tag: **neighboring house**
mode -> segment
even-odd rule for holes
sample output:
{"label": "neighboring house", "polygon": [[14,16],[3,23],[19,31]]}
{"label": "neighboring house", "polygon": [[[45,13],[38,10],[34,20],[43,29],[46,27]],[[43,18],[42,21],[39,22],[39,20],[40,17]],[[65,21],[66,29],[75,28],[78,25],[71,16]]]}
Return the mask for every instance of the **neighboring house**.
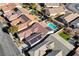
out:
{"label": "neighboring house", "polygon": [[[74,46],[69,43],[63,39],[59,38],[56,34],[52,34],[50,35],[42,42],[33,48],[28,51],[31,56],[38,55],[39,57],[39,53],[41,55],[45,54],[43,55],[45,56],[66,56],[72,49],[73,51]],[[50,47],[50,46],[45,45],[47,44],[43,42],[52,42],[51,47],[51,48]],[[51,49],[53,49],[47,53],[46,52],[47,50],[50,50]],[[41,52],[43,49],[43,53],[41,54]],[[48,47],[49,49],[47,49],[45,48]],[[46,50],[46,51],[45,51],[45,50]]]}
{"label": "neighboring house", "polygon": [[53,37],[54,42],[55,41],[58,46],[56,46],[57,48],[62,50],[62,54],[65,55],[67,55],[72,49],[73,51],[74,46],[67,41],[61,37],[60,37],[58,33],[62,32],[63,29],[61,29],[61,30],[57,32],[52,35]]}
{"label": "neighboring house", "polygon": [[59,7],[60,5],[60,3],[45,3],[46,7]]}
{"label": "neighboring house", "polygon": [[46,9],[47,13],[51,16],[53,16],[65,14],[65,10],[64,7],[60,6],[59,7],[47,8]]}
{"label": "neighboring house", "polygon": [[66,23],[68,23],[72,21],[76,18],[79,17],[79,14],[77,13],[73,13],[71,14],[70,14],[63,18],[68,22]]}
{"label": "neighboring house", "polygon": [[[36,46],[27,52],[32,56],[44,56],[42,55],[46,54],[46,50],[48,50],[54,48],[54,42],[50,41],[45,41],[41,43]],[[50,47],[49,48],[49,46],[50,46]]]}
{"label": "neighboring house", "polygon": [[74,46],[63,39],[61,39],[61,38],[56,35],[58,34],[52,34],[45,40],[52,40],[54,42],[54,46],[55,46],[53,50],[61,50],[62,51],[62,55],[65,56],[72,50],[73,50]]}
{"label": "neighboring house", "polygon": [[28,27],[34,23],[34,22],[38,22],[37,18],[35,18],[37,17],[33,15],[28,13],[27,9],[21,8],[15,8],[11,10],[10,11],[5,13],[4,15],[7,17],[9,22],[10,22],[11,26],[17,25],[16,26],[18,27],[18,31],[20,31]]}
{"label": "neighboring house", "polygon": [[32,25],[34,22],[28,18],[28,17],[23,14],[21,15],[17,18],[14,20],[10,22],[11,26],[17,25],[16,26],[18,27],[18,31],[20,31]]}
{"label": "neighboring house", "polygon": [[38,21],[37,16],[30,14],[29,10],[24,8],[17,8],[30,19],[34,21]]}
{"label": "neighboring house", "polygon": [[30,22],[31,21],[28,17],[23,14],[21,15],[17,18],[10,22],[10,23],[13,27],[13,25],[18,25],[22,24],[26,22]]}
{"label": "neighboring house", "polygon": [[[34,38],[36,35],[36,37],[40,35],[41,36],[39,39],[40,41],[40,38],[41,38],[46,35],[46,34],[48,31],[49,30],[44,27],[39,23],[35,23],[29,27],[24,29],[24,30],[17,32],[17,34],[20,40],[23,40],[25,37],[25,41],[29,40],[30,42],[30,39]],[[27,39],[27,37],[28,37],[28,38]]]}
{"label": "neighboring house", "polygon": [[8,11],[16,7],[16,4],[14,3],[4,3],[6,4],[2,3],[1,2],[0,7],[4,12],[7,11]]}
{"label": "neighboring house", "polygon": [[7,12],[5,12],[4,16],[8,18],[8,21],[11,21],[19,17],[22,13],[18,8],[13,8],[13,9]]}
{"label": "neighboring house", "polygon": [[22,14],[23,14],[29,18],[30,19],[34,21],[38,21],[36,16],[29,13],[30,12],[26,9],[18,7],[15,8],[7,12],[6,11],[4,15],[9,19],[7,20],[11,21],[17,18]]}

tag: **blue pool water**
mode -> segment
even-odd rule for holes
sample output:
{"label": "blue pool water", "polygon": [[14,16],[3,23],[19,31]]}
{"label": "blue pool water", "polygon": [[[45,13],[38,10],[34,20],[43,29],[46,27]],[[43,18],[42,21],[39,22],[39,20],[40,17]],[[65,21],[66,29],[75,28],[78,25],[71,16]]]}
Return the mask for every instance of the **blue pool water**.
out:
{"label": "blue pool water", "polygon": [[54,30],[58,28],[57,27],[55,24],[49,22],[47,25],[49,25],[47,26]]}

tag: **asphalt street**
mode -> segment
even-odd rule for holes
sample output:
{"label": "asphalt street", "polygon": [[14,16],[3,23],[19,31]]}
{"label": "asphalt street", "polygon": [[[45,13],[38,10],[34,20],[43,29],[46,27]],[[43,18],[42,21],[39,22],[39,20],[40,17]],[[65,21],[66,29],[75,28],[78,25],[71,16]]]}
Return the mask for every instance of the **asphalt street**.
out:
{"label": "asphalt street", "polygon": [[66,5],[66,7],[67,9],[73,11],[71,12],[75,12],[79,13],[79,3],[70,3]]}
{"label": "asphalt street", "polygon": [[18,49],[15,45],[13,41],[12,40],[12,39],[9,34],[5,33],[2,31],[2,26],[3,26],[0,22],[0,56],[22,56],[22,55]]}

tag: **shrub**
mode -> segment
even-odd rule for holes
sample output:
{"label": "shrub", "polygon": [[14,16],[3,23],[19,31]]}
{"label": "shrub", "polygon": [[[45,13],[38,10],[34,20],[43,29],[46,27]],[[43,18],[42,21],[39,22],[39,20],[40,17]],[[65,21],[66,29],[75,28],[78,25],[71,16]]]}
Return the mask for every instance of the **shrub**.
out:
{"label": "shrub", "polygon": [[8,30],[8,32],[11,32],[13,34],[18,31],[18,27],[16,26],[11,26]]}

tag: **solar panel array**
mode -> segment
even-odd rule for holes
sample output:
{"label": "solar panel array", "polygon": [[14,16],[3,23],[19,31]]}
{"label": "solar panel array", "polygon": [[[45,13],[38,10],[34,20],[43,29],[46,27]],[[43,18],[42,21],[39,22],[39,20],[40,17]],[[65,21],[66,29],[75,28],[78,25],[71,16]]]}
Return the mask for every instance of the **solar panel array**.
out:
{"label": "solar panel array", "polygon": [[43,34],[39,33],[35,33],[29,36],[30,37],[25,38],[25,42],[26,40],[31,46],[41,40],[42,37],[40,36]]}

